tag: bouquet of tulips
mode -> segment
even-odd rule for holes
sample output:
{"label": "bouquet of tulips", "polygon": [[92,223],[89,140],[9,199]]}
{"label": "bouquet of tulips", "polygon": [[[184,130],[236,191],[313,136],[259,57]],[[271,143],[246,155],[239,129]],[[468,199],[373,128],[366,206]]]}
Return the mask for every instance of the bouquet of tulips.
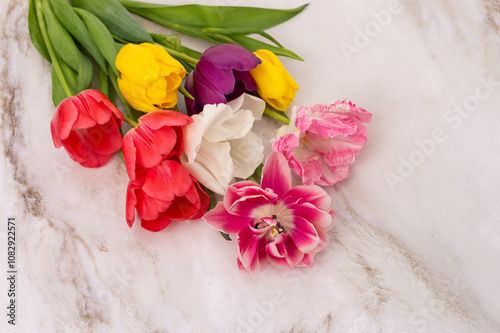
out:
{"label": "bouquet of tulips", "polygon": [[[278,55],[303,60],[263,30],[291,19],[307,6],[287,10],[246,7],[189,5],[173,6],[121,0],[29,0],[29,29],[32,42],[41,55],[52,64],[52,99],[56,108],[50,127],[55,148],[64,147],[71,158],[83,166],[93,168],[103,166],[115,152],[122,157],[130,180],[126,192],[126,221],[131,228],[138,214],[143,228],[160,232],[172,222],[202,218],[227,238],[236,235],[240,252],[237,263],[241,269],[251,271],[262,268],[269,263],[281,267],[310,266],[317,252],[326,247],[335,216],[329,195],[319,186],[330,186],[346,178],[351,164],[368,138],[365,123],[371,120],[371,113],[345,100],[328,105],[289,108],[299,87],[279,60]],[[182,46],[179,36],[152,33],[139,24],[130,13],[134,13],[184,35],[199,38],[215,44],[202,52]],[[283,126],[276,130],[271,141],[273,152],[265,158],[263,141],[252,130],[255,121],[264,115],[282,122]],[[292,186],[292,170],[301,178],[303,185]],[[178,106],[179,94],[183,96],[186,108]],[[256,34],[266,38],[268,42],[248,36]]]}

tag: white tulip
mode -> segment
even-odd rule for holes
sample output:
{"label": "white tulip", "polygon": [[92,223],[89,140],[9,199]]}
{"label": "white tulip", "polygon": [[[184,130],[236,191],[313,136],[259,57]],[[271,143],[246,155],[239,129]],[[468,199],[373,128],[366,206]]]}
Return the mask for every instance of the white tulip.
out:
{"label": "white tulip", "polygon": [[236,99],[226,104],[212,104],[204,106],[203,112],[192,116],[194,122],[184,127],[184,143],[185,149],[181,157],[181,162],[200,183],[217,194],[223,195],[235,177],[245,179],[252,175],[257,167],[262,163],[264,147],[260,138],[251,131],[255,120],[260,120],[265,108],[265,102],[261,99],[244,93]]}

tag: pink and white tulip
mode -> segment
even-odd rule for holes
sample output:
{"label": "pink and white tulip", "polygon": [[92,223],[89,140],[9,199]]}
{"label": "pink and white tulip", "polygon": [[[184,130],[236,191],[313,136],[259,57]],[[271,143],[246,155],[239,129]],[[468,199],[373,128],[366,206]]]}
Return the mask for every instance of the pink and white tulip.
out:
{"label": "pink and white tulip", "polygon": [[269,263],[279,267],[287,268],[297,266],[310,266],[316,253],[325,248],[328,243],[328,231],[332,228],[335,215],[334,211],[330,210],[331,198],[323,189],[316,185],[291,187],[291,172],[286,159],[281,153],[273,152],[268,158],[263,169],[261,185],[251,181],[244,181],[236,183],[230,186],[224,198],[223,202],[219,202],[215,208],[203,217],[211,226],[227,234],[237,234],[240,254],[238,258],[238,265],[241,270],[253,271],[264,267]]}
{"label": "pink and white tulip", "polygon": [[309,107],[294,107],[290,119],[290,125],[284,126],[279,129],[272,143],[272,150],[280,152],[286,157],[290,166],[303,180],[303,184],[308,185],[314,184],[324,186],[335,184],[345,179],[349,173],[349,167],[355,161],[355,157],[362,149],[367,139],[368,132],[364,124],[371,121],[372,114],[352,103],[345,100],[328,105],[319,104]]}

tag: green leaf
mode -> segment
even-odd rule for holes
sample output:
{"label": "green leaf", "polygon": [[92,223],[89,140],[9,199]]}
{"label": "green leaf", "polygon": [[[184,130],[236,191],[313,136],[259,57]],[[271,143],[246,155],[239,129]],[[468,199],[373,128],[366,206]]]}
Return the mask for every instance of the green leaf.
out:
{"label": "green leaf", "polygon": [[211,37],[207,34],[203,32],[201,28],[195,27],[184,26],[177,24],[172,23],[167,19],[156,15],[152,12],[153,13],[147,13],[144,15],[140,15],[147,19],[168,28],[181,33],[185,35],[197,38],[203,39],[214,44],[219,44],[219,42]]}
{"label": "green leaf", "polygon": [[256,51],[260,49],[266,49],[271,51],[277,55],[289,57],[298,60],[303,61],[303,59],[290,50],[283,48],[274,46],[252,38],[242,35],[231,35],[230,37],[240,45],[245,48],[252,52]]}
{"label": "green leaf", "polygon": [[221,231],[220,232],[220,233],[224,239],[228,241],[232,241],[229,235]]}
{"label": "green leaf", "polygon": [[78,73],[77,88],[77,93],[90,88],[93,75],[93,67],[91,61],[84,54],[80,53],[80,67]]}
{"label": "green leaf", "polygon": [[210,28],[205,28],[201,30],[206,33],[213,34],[231,35],[234,34],[246,35],[251,34],[258,34],[274,43],[279,47],[283,47],[279,42],[270,35],[267,33],[261,30],[257,29],[242,29],[244,28],[236,29],[232,29]]}
{"label": "green leaf", "polygon": [[47,1],[42,1],[43,10],[43,14],[47,25],[47,29],[50,40],[56,52],[60,57],[64,61],[76,71],[79,69],[79,51],[71,36],[59,21],[52,10],[50,3]]}
{"label": "green leaf", "polygon": [[181,42],[179,37],[175,35],[164,35],[160,34],[150,33],[150,34],[154,41],[160,44],[168,47],[177,51],[182,52],[182,47]]}
{"label": "green leaf", "polygon": [[65,92],[59,80],[56,72],[55,71],[54,66],[52,66],[51,75],[52,73],[52,99],[54,106],[58,106],[60,102],[66,98],[67,97]]}
{"label": "green leaf", "polygon": [[86,10],[99,18],[113,35],[132,43],[153,42],[153,41],[145,28],[137,22],[125,8],[116,0],[72,0],[73,6]]}
{"label": "green leaf", "polygon": [[61,23],[68,31],[88,52],[102,69],[106,70],[106,63],[104,58],[100,51],[98,46],[95,44],[91,34],[83,22],[78,16],[69,4],[67,0],[50,0],[55,15]]}
{"label": "green leaf", "polygon": [[42,57],[46,59],[49,62],[51,62],[50,56],[46,46],[41,32],[36,13],[34,0],[29,0],[28,24],[30,38],[33,44]]}
{"label": "green leaf", "polygon": [[263,164],[261,163],[255,170],[253,176],[259,179],[263,178],[262,177]]}
{"label": "green leaf", "polygon": [[186,26],[193,26],[201,28],[209,27],[230,29],[235,28],[250,28],[264,30],[282,23],[292,18],[302,11],[308,4],[292,9],[272,9],[253,7],[224,6],[188,5],[174,6],[162,5],[139,2],[127,0],[119,0],[128,10],[142,16],[147,13],[154,13],[155,16],[162,17],[171,23]]}
{"label": "green leaf", "polygon": [[193,50],[189,48],[182,46],[181,52],[182,52],[193,58],[198,59],[201,57],[202,53],[195,50]]}
{"label": "green leaf", "polygon": [[107,73],[102,69],[100,70],[99,81],[99,90],[114,104],[116,104],[114,100],[113,101],[114,96],[112,94],[113,90],[110,86],[110,79]]}
{"label": "green leaf", "polygon": [[104,56],[106,60],[111,67],[115,72],[118,75],[115,65],[116,55],[117,57],[117,52],[112,35],[101,20],[97,17],[88,11],[77,8],[75,8],[76,13],[82,18],[91,35],[93,40]]}
{"label": "green leaf", "polygon": [[114,42],[114,45],[117,53],[119,53],[119,52],[121,49],[122,48],[126,45],[125,44]]}
{"label": "green leaf", "polygon": [[[60,82],[57,74],[55,70],[55,66],[53,65],[51,70],[52,78],[52,98],[53,102],[56,107],[63,99],[68,98]],[[63,61],[59,60],[59,63],[65,79],[67,83],[72,95],[76,95],[77,79],[77,73],[69,66]]]}
{"label": "green leaf", "polygon": [[[150,33],[156,43],[157,43],[184,54],[194,59],[198,60],[201,56],[201,52],[196,51],[186,47],[182,46],[179,37],[175,35],[165,35]],[[183,65],[185,69],[189,72],[193,70],[196,64],[189,62],[185,61],[181,58],[176,56],[175,54],[170,54],[175,58]]]}

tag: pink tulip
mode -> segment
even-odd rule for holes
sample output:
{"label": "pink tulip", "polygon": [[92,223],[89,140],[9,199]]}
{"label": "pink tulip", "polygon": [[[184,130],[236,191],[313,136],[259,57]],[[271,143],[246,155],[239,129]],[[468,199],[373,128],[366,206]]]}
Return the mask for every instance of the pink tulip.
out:
{"label": "pink tulip", "polygon": [[328,105],[319,104],[311,107],[299,107],[292,110],[290,125],[281,127],[272,145],[273,150],[280,152],[285,155],[291,168],[303,179],[303,184],[308,185],[316,184],[323,186],[336,184],[346,178],[349,173],[349,166],[355,161],[355,157],[362,149],[367,139],[367,129],[363,124],[371,121],[372,115],[364,109],[356,107],[353,103],[344,100]]}
{"label": "pink tulip", "polygon": [[329,209],[332,200],[325,191],[317,186],[303,186],[291,187],[291,172],[286,159],[281,153],[273,152],[268,158],[263,169],[261,185],[248,181],[238,182],[229,187],[223,202],[219,202],[215,208],[203,217],[211,226],[227,234],[237,234],[240,254],[238,260],[239,269],[252,271],[262,268],[269,262],[276,266],[286,268],[297,266],[310,266],[316,253],[325,248],[329,242],[327,232],[332,228],[335,212]]}

